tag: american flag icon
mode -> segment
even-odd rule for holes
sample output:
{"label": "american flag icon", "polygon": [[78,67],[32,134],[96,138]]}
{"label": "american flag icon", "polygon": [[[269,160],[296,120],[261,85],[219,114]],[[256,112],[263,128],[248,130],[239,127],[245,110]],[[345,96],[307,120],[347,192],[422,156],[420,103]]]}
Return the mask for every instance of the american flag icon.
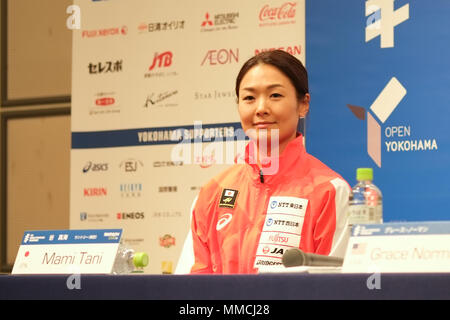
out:
{"label": "american flag icon", "polygon": [[359,255],[365,254],[367,246],[367,243],[354,243],[352,247],[352,254]]}

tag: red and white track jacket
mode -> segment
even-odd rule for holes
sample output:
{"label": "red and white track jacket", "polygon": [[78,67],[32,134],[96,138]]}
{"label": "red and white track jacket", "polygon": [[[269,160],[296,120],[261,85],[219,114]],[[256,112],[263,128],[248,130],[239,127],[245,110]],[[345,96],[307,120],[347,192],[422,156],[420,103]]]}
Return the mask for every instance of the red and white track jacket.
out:
{"label": "red and white track jacket", "polygon": [[201,189],[192,214],[191,234],[195,261],[190,273],[256,273],[260,267],[279,266],[284,252],[290,248],[296,247],[306,252],[328,255],[343,256],[345,248],[346,212],[350,187],[344,179],[306,151],[303,144],[303,139],[301,135],[287,145],[279,160],[278,173],[271,175],[264,175],[264,170],[253,164],[249,155],[249,144],[246,150],[245,164],[236,164],[214,178]]}

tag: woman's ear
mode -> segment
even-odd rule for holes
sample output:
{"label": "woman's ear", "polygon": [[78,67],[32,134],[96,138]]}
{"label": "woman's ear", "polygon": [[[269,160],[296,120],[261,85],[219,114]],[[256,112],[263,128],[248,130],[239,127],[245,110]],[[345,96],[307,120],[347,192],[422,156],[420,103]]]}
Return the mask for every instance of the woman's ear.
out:
{"label": "woman's ear", "polygon": [[305,118],[309,111],[310,96],[309,92],[308,94],[307,92],[301,100],[299,100],[298,111],[299,118]]}

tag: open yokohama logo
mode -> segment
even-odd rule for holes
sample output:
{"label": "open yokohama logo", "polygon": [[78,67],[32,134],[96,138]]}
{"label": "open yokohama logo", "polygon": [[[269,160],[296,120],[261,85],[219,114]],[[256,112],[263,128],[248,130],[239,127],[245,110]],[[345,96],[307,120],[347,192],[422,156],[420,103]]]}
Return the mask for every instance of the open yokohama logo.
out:
{"label": "open yokohama logo", "polygon": [[[382,147],[382,136],[381,125],[384,124],[389,117],[399,104],[406,94],[407,90],[403,86],[394,76],[388,83],[375,100],[367,112],[364,107],[356,106],[347,104],[348,107],[359,120],[367,120],[367,151],[369,155],[379,168],[382,164],[381,153]],[[379,121],[376,120],[377,117]]]}

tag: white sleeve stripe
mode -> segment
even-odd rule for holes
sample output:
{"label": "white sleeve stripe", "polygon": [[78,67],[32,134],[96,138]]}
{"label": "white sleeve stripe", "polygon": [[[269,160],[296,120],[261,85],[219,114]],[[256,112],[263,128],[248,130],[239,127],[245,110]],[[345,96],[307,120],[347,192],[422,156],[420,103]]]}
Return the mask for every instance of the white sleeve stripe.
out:
{"label": "white sleeve stripe", "polygon": [[339,178],[334,178],[331,182],[334,187],[336,191],[335,199],[336,217],[336,227],[330,252],[330,256],[344,257],[348,242],[350,233],[348,229],[348,202],[350,193],[350,189],[346,181]]}
{"label": "white sleeve stripe", "polygon": [[196,204],[198,198],[198,194],[194,200],[191,206],[190,213],[190,219],[189,230],[185,240],[175,271],[175,274],[189,274],[191,269],[195,262],[195,257],[193,247],[193,243],[191,226],[192,220],[192,214]]}

